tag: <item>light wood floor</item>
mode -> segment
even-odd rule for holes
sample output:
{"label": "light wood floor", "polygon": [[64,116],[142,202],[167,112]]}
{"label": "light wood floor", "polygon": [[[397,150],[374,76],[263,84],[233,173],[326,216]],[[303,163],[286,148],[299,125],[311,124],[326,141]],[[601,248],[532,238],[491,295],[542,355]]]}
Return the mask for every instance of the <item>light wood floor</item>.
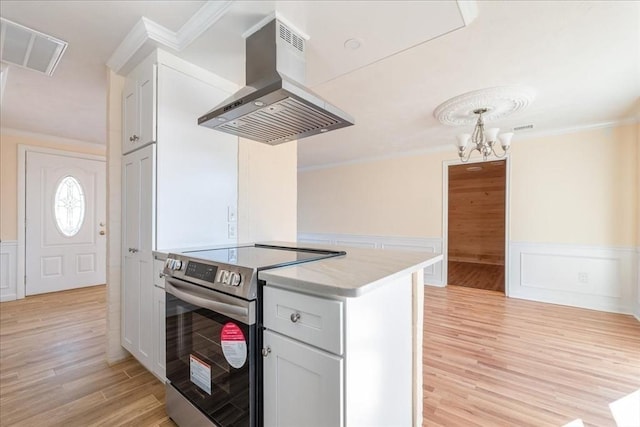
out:
{"label": "light wood floor", "polygon": [[425,287],[424,393],[424,426],[561,426],[580,417],[586,426],[615,426],[608,404],[640,388],[640,322],[631,316],[608,313],[507,298],[495,292],[459,287],[437,288]]}
{"label": "light wood floor", "polygon": [[505,276],[504,271],[504,265],[499,265],[475,263],[449,261],[447,265],[447,277],[449,285],[460,286],[497,291],[504,293]]}
{"label": "light wood floor", "polygon": [[[424,426],[560,426],[577,418],[583,419],[586,426],[615,426],[607,404],[640,388],[640,324],[633,317],[505,298],[500,293],[459,287],[441,288],[426,287],[425,291],[424,400]],[[175,426],[164,411],[164,389],[160,382],[132,358],[110,368],[104,361],[105,331],[105,290],[103,286],[32,297],[18,301],[0,304],[0,426],[49,426]]]}
{"label": "light wood floor", "polygon": [[105,286],[87,288],[28,297],[24,300],[0,303],[0,426],[116,426],[120,425],[143,426],[175,426],[164,411],[164,385],[132,358],[111,367],[105,362],[106,300]]}

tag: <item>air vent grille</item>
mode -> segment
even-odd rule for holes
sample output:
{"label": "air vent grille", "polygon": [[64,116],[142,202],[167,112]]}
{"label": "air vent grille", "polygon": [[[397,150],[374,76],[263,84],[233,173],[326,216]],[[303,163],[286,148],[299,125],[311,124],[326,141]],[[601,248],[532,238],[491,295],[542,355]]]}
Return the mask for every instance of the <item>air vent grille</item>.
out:
{"label": "air vent grille", "polygon": [[5,19],[0,17],[0,59],[4,62],[13,64],[40,72],[50,76],[52,75],[62,56],[68,45],[66,42]]}
{"label": "air vent grille", "polygon": [[274,144],[294,139],[299,135],[311,132],[319,134],[321,129],[338,124],[339,120],[314,107],[310,106],[292,98],[286,98],[269,106],[255,111],[230,122],[217,126],[218,130],[265,143]]}
{"label": "air vent grille", "polygon": [[278,22],[279,30],[279,36],[282,40],[296,49],[301,52],[304,52],[304,39],[280,22]]}
{"label": "air vent grille", "polygon": [[513,128],[513,131],[520,131],[533,129],[533,124],[528,124],[530,125],[524,125],[516,127]]}

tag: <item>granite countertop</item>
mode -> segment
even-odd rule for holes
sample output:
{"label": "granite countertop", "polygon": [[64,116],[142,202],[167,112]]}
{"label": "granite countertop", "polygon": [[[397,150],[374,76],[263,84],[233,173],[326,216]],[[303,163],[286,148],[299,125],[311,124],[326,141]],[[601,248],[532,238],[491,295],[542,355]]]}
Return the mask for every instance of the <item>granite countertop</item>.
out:
{"label": "granite countertop", "polygon": [[268,242],[267,244],[295,247],[346,251],[346,255],[307,263],[263,271],[259,272],[259,278],[268,284],[272,282],[294,290],[300,290],[324,296],[356,297],[383,285],[391,280],[422,269],[443,260],[443,255],[426,251],[373,249],[327,245],[281,242]]}
{"label": "granite countertop", "polygon": [[[345,251],[346,255],[290,266],[261,271],[258,278],[290,289],[304,291],[323,296],[356,297],[385,284],[391,280],[424,268],[443,260],[443,255],[426,251],[373,249],[319,244],[290,242],[270,241],[261,244],[298,248],[308,248]],[[251,245],[251,243],[232,245],[212,245],[188,248],[161,249],[153,252],[155,259],[165,260],[168,253],[179,253],[189,251],[222,248]]]}

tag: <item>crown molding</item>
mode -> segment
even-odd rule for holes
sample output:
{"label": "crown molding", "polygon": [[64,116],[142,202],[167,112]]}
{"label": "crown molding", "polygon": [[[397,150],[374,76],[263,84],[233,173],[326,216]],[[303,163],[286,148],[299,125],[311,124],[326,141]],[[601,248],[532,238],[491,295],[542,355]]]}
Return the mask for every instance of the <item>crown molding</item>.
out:
{"label": "crown molding", "polygon": [[220,1],[208,1],[176,32],[169,29],[147,18],[143,17],[137,22],[113,53],[105,65],[118,74],[141,48],[148,42],[153,42],[179,52],[188,46],[216,22],[223,17],[235,0],[222,0]]}
{"label": "crown molding", "polygon": [[119,72],[130,59],[149,39],[144,21],[142,17],[134,26],[113,53],[106,64],[110,69],[117,73]]}
{"label": "crown molding", "polygon": [[5,136],[12,136],[33,139],[40,141],[58,144],[62,144],[74,146],[101,150],[106,153],[106,144],[95,143],[69,138],[60,137],[56,136],[10,128],[1,127],[0,130],[0,135]]}
{"label": "crown molding", "polygon": [[185,48],[189,45],[207,30],[216,22],[224,16],[235,0],[224,0],[222,1],[208,1],[181,27],[176,36],[181,50]]}
{"label": "crown molding", "polygon": [[478,14],[478,6],[476,0],[458,0],[457,5],[463,20],[466,27],[477,18]]}
{"label": "crown molding", "polygon": [[558,128],[545,131],[531,131],[533,132],[526,131],[522,133],[516,132],[514,136],[518,140],[524,140],[568,134],[586,131],[609,128],[640,123],[640,117],[629,117],[629,118],[586,125]]}
{"label": "crown molding", "polygon": [[[423,149],[402,151],[375,156],[364,157],[352,160],[308,166],[302,166],[297,169],[298,172],[304,172],[365,163],[369,163],[398,158],[432,154],[440,152],[451,151],[452,155],[451,160],[459,160],[453,143],[450,144],[443,144]],[[614,121],[604,122],[582,126],[577,126],[555,129],[547,131],[516,133],[515,138],[519,141],[540,138],[586,131],[609,128],[640,123],[640,117],[632,117]]]}

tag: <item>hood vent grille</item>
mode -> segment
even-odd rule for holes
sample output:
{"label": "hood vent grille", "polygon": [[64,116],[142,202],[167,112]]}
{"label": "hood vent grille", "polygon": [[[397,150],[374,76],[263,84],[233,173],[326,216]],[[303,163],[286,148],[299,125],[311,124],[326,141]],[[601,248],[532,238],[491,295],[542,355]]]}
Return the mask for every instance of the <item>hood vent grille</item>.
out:
{"label": "hood vent grille", "polygon": [[216,129],[249,139],[262,141],[271,144],[295,139],[297,135],[313,132],[316,133],[320,130],[339,123],[336,119],[322,112],[292,98],[287,98],[258,111],[251,115],[222,125]]}
{"label": "hood vent grille", "polygon": [[274,145],[303,138],[353,125],[354,120],[348,114],[324,100],[303,85],[305,72],[305,39],[280,22],[274,19],[249,36],[245,41],[246,59],[246,86],[197,120],[200,125],[256,141]]}
{"label": "hood vent grille", "polygon": [[293,32],[287,27],[285,25],[278,21],[279,31],[279,37],[284,41],[299,51],[304,53],[304,39]]}

